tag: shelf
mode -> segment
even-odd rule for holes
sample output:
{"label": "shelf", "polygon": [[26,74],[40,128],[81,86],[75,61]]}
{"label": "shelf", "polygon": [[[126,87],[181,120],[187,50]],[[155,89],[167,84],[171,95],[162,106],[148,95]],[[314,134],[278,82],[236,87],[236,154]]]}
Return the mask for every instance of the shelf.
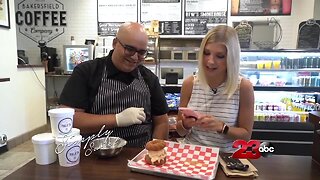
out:
{"label": "shelf", "polygon": [[320,92],[320,87],[298,87],[282,86],[254,86],[254,90],[257,91],[286,91],[303,92]]}
{"label": "shelf", "polygon": [[160,35],[160,38],[167,39],[203,39],[205,35]]}
{"label": "shelf", "polygon": [[177,62],[186,63],[190,62],[195,63],[199,61],[197,60],[179,60],[165,59],[160,59],[161,62]]}
{"label": "shelf", "polygon": [[42,68],[45,66],[41,65],[37,65],[23,64],[19,64],[18,63],[17,68]]}
{"label": "shelf", "polygon": [[160,51],[199,51],[200,48],[198,47],[160,47]]}
{"label": "shelf", "polygon": [[0,78],[0,82],[5,82],[10,81],[10,78]]}
{"label": "shelf", "polygon": [[268,122],[258,121],[254,121],[254,125],[253,128],[256,129],[276,130],[290,130],[307,131],[313,131],[313,126],[311,123],[307,122]]}
{"label": "shelf", "polygon": [[240,66],[240,71],[253,71],[268,72],[320,72],[320,68],[311,68],[295,69],[263,69],[247,68],[241,68]]}
{"label": "shelf", "polygon": [[72,75],[70,74],[45,74],[45,77],[69,77]]}
{"label": "shelf", "polygon": [[287,53],[294,52],[303,53],[307,53],[311,52],[311,53],[315,52],[319,52],[320,54],[320,49],[262,49],[264,50],[256,49],[257,50],[242,49],[241,52],[263,52],[261,53],[268,52],[278,52],[276,53],[280,52],[284,53],[289,52]]}
{"label": "shelf", "polygon": [[259,110],[255,110],[254,113],[267,113],[265,114],[270,113],[278,114],[285,113],[289,113],[287,114],[291,113],[298,114],[303,114],[308,115],[309,113],[310,112],[295,111],[272,111],[268,110],[270,111],[267,110],[263,111]]}
{"label": "shelf", "polygon": [[144,61],[143,64],[153,65],[157,65],[158,64],[154,61]]}

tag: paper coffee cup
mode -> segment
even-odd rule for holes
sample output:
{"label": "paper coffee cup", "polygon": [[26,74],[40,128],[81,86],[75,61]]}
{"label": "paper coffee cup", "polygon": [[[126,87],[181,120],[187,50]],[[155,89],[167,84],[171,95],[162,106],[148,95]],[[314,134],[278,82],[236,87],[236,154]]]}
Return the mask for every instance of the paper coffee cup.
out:
{"label": "paper coffee cup", "polygon": [[56,152],[58,155],[59,162],[60,166],[68,167],[73,166],[79,164],[80,160],[80,156],[81,146],[82,136],[80,135],[73,135],[71,136],[63,137],[59,137],[55,139],[55,142],[57,146],[56,148]]}
{"label": "paper coffee cup", "polygon": [[41,133],[43,134],[38,134],[33,136],[32,138],[32,142],[34,146],[35,155],[36,159],[36,163],[41,165],[45,165],[50,164],[56,161],[57,159],[57,155],[55,152],[56,145],[54,144],[55,140],[52,134],[53,133]]}
{"label": "paper coffee cup", "polygon": [[73,127],[73,121],[74,109],[70,108],[55,108],[57,109],[52,109],[48,111],[48,113],[50,117],[51,130],[53,134],[54,137],[62,136],[67,134],[70,133]]}

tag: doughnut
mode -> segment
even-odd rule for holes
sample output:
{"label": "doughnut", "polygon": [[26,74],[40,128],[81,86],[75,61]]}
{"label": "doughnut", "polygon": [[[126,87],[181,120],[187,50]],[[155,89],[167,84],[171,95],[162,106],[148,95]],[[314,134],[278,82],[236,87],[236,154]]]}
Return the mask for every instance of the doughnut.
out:
{"label": "doughnut", "polygon": [[146,149],[150,151],[157,151],[161,150],[166,147],[166,143],[162,140],[160,140],[156,139],[158,140],[153,140],[148,142],[146,145]]}
{"label": "doughnut", "polygon": [[165,151],[166,144],[164,140],[151,140],[153,141],[149,141],[146,145],[146,149],[148,152],[145,156],[145,161],[147,164],[159,166],[165,164],[166,162],[166,149]]}

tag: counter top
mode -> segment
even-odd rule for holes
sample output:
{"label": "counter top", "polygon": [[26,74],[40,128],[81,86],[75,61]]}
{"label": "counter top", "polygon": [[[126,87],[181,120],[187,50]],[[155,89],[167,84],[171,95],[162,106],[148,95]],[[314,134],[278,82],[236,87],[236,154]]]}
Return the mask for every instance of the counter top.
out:
{"label": "counter top", "polygon": [[312,149],[312,157],[314,161],[320,164],[320,111],[313,111],[309,113],[309,120],[312,124],[313,122],[314,128],[313,144]]}
{"label": "counter top", "polygon": [[[59,166],[58,162],[48,165],[37,165],[34,159],[5,178],[6,180],[26,179],[128,179],[132,180],[151,179],[167,179],[167,178],[129,171],[131,169],[127,166],[128,160],[136,156],[142,149],[140,148],[124,148],[122,152],[117,157],[106,159],[98,159],[95,155],[85,156],[81,154],[80,164],[68,168]],[[261,157],[260,159],[250,161],[258,170],[259,177],[255,179],[262,179],[267,180],[271,179],[292,180],[318,180],[320,176],[320,167],[314,162],[310,156],[299,156],[276,155],[266,158]],[[228,179],[239,180],[244,179],[246,180],[254,178],[228,178],[224,173],[220,167],[219,167],[217,172],[216,179]]]}

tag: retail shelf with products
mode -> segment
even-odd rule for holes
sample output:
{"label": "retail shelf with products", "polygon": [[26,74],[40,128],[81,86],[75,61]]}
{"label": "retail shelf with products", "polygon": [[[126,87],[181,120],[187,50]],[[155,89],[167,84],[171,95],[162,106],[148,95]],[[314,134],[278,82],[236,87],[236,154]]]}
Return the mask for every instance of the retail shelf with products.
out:
{"label": "retail shelf with products", "polygon": [[153,35],[149,35],[148,41],[148,45],[147,48],[148,52],[147,56],[144,61],[143,64],[154,73],[157,75],[158,75],[159,69],[158,65],[159,59],[159,36]]}
{"label": "retail shelf with products", "polygon": [[[308,115],[307,111],[319,110],[320,92],[320,50],[316,49],[308,50],[242,50],[241,55],[240,72],[251,81],[254,86],[256,102],[256,109],[262,112],[256,112],[256,120],[265,119],[259,115],[265,115],[266,121],[277,121],[278,119],[290,122],[305,122]],[[280,111],[279,106],[274,103],[285,103],[285,108],[280,110],[285,111],[276,113],[275,111]],[[286,113],[288,115],[283,118],[279,115]]]}
{"label": "retail shelf with products", "polygon": [[316,49],[308,50],[243,50],[241,54],[240,73],[250,80],[254,86],[255,94],[255,120],[252,138],[270,142],[275,146],[276,154],[288,154],[311,155],[311,150],[313,135],[313,125],[307,121],[309,111],[320,110],[319,104],[320,100],[320,50]]}
{"label": "retail shelf with products", "polygon": [[148,54],[146,58],[145,59],[145,63],[152,63],[156,64],[158,63],[159,49],[159,37],[157,36],[147,36],[149,37],[148,40],[148,45],[147,50],[148,48]]}

